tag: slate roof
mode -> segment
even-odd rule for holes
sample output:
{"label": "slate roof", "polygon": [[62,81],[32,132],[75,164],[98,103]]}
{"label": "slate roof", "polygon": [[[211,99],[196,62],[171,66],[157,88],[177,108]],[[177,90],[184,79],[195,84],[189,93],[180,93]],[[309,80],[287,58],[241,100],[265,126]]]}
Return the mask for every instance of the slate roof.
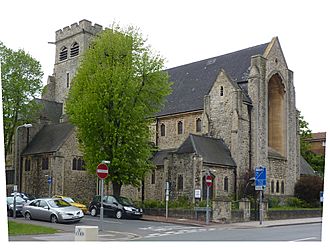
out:
{"label": "slate roof", "polygon": [[309,164],[303,157],[304,156],[300,156],[300,175],[315,175],[315,171],[313,169]]}
{"label": "slate roof", "polygon": [[62,110],[63,104],[58,102],[50,101],[42,99],[35,99],[35,100],[38,104],[42,105],[42,107],[40,111],[40,118],[44,120],[48,120],[52,122],[53,123],[59,123],[60,118],[62,114]]}
{"label": "slate roof", "polygon": [[27,147],[23,152],[22,155],[28,155],[46,153],[52,152],[56,152],[63,144],[74,129],[74,126],[71,124],[66,122],[66,123],[55,124],[49,125],[44,126],[34,137]]}
{"label": "slate roof", "polygon": [[[169,80],[173,83],[172,88],[172,92],[166,99],[165,107],[155,116],[161,116],[178,113],[200,110],[202,110],[204,105],[204,96],[207,95],[220,71],[222,68],[226,72],[237,86],[237,83],[247,81],[251,59],[253,55],[263,54],[269,43],[265,43],[260,45],[248,48],[242,50],[196,62],[180,66],[166,70],[169,75]],[[245,95],[244,100],[249,101],[248,95]]]}
{"label": "slate roof", "polygon": [[222,139],[218,139],[204,136],[200,136],[192,134],[191,133],[188,137],[178,149],[175,153],[181,154],[184,153],[195,153],[203,157],[203,162],[218,165],[237,166],[231,156],[231,154],[228,148]]}
{"label": "slate roof", "polygon": [[169,155],[167,154],[171,153],[175,151],[175,149],[167,149],[169,150],[165,150],[157,151],[154,155],[152,159],[152,162],[156,165],[163,165],[164,163],[164,159]]}

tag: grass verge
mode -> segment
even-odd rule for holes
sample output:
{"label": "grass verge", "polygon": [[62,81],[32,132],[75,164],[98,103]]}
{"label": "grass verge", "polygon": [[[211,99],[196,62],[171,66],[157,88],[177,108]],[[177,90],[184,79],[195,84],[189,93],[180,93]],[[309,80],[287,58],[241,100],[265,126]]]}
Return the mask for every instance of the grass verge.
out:
{"label": "grass verge", "polygon": [[36,234],[53,234],[57,232],[58,232],[58,230],[53,228],[41,226],[30,224],[19,223],[12,221],[8,221],[8,230],[9,236],[23,235]]}

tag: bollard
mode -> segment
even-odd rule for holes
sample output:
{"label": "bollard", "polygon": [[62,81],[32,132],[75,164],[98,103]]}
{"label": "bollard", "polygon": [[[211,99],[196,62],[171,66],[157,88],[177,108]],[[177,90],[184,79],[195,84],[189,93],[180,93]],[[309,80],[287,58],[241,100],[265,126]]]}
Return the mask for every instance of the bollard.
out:
{"label": "bollard", "polygon": [[75,241],[97,241],[98,230],[98,226],[75,226]]}

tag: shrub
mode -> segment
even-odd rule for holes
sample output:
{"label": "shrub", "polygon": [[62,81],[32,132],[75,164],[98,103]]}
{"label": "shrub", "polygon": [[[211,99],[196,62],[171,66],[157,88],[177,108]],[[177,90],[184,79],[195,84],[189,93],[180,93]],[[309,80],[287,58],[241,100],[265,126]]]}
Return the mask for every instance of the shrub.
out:
{"label": "shrub", "polygon": [[271,208],[279,207],[280,205],[280,199],[277,197],[270,197],[268,200],[268,207]]}
{"label": "shrub", "polygon": [[306,202],[296,197],[290,197],[285,200],[285,205],[289,207],[301,208],[306,206]]}
{"label": "shrub", "polygon": [[304,201],[308,203],[308,205],[312,207],[319,206],[320,202],[319,204],[320,191],[323,191],[323,181],[321,177],[317,176],[304,176],[300,178],[300,180],[296,183],[295,188],[295,196]]}

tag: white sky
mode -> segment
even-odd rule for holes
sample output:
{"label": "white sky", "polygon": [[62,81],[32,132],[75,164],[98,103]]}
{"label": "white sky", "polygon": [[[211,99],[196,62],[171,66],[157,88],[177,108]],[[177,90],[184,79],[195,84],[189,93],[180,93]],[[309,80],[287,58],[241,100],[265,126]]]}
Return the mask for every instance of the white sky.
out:
{"label": "white sky", "polygon": [[133,25],[141,28],[142,33],[147,37],[151,46],[167,59],[166,67],[172,67],[187,63],[220,55],[271,41],[274,36],[278,36],[289,67],[294,73],[294,82],[296,91],[297,107],[302,113],[313,132],[329,131],[328,116],[327,108],[329,104],[329,80],[327,76],[330,70],[328,61],[330,41],[329,34],[330,10],[326,0],[305,1],[283,0],[242,0],[214,1],[206,0],[200,1],[168,0],[164,1],[128,0],[96,0],[92,1],[78,0],[57,0],[53,1],[21,0],[0,0],[0,40],[8,47],[15,49],[22,48],[40,62],[45,75],[44,84],[48,75],[52,74],[54,61],[55,46],[47,43],[55,40],[55,31],[80,20],[86,19],[106,27],[115,21],[123,25]]}
{"label": "white sky", "polygon": [[328,70],[326,59],[329,54],[329,30],[330,16],[325,1],[295,1],[279,0],[269,1],[265,0],[195,1],[174,1],[170,0],[164,1],[129,0],[105,1],[101,0],[87,1],[83,0],[29,1],[9,0],[0,2],[0,40],[8,47],[15,49],[22,48],[36,59],[40,61],[45,74],[44,83],[46,83],[47,76],[52,74],[54,61],[55,46],[47,43],[55,40],[55,31],[80,20],[86,19],[106,27],[115,21],[122,25],[133,25],[139,27],[153,48],[167,59],[167,68],[231,52],[270,41],[274,36],[278,36],[289,68],[294,71],[294,82],[296,90],[297,107],[302,113],[313,132],[327,131],[328,126],[325,114],[329,87],[326,77]]}

